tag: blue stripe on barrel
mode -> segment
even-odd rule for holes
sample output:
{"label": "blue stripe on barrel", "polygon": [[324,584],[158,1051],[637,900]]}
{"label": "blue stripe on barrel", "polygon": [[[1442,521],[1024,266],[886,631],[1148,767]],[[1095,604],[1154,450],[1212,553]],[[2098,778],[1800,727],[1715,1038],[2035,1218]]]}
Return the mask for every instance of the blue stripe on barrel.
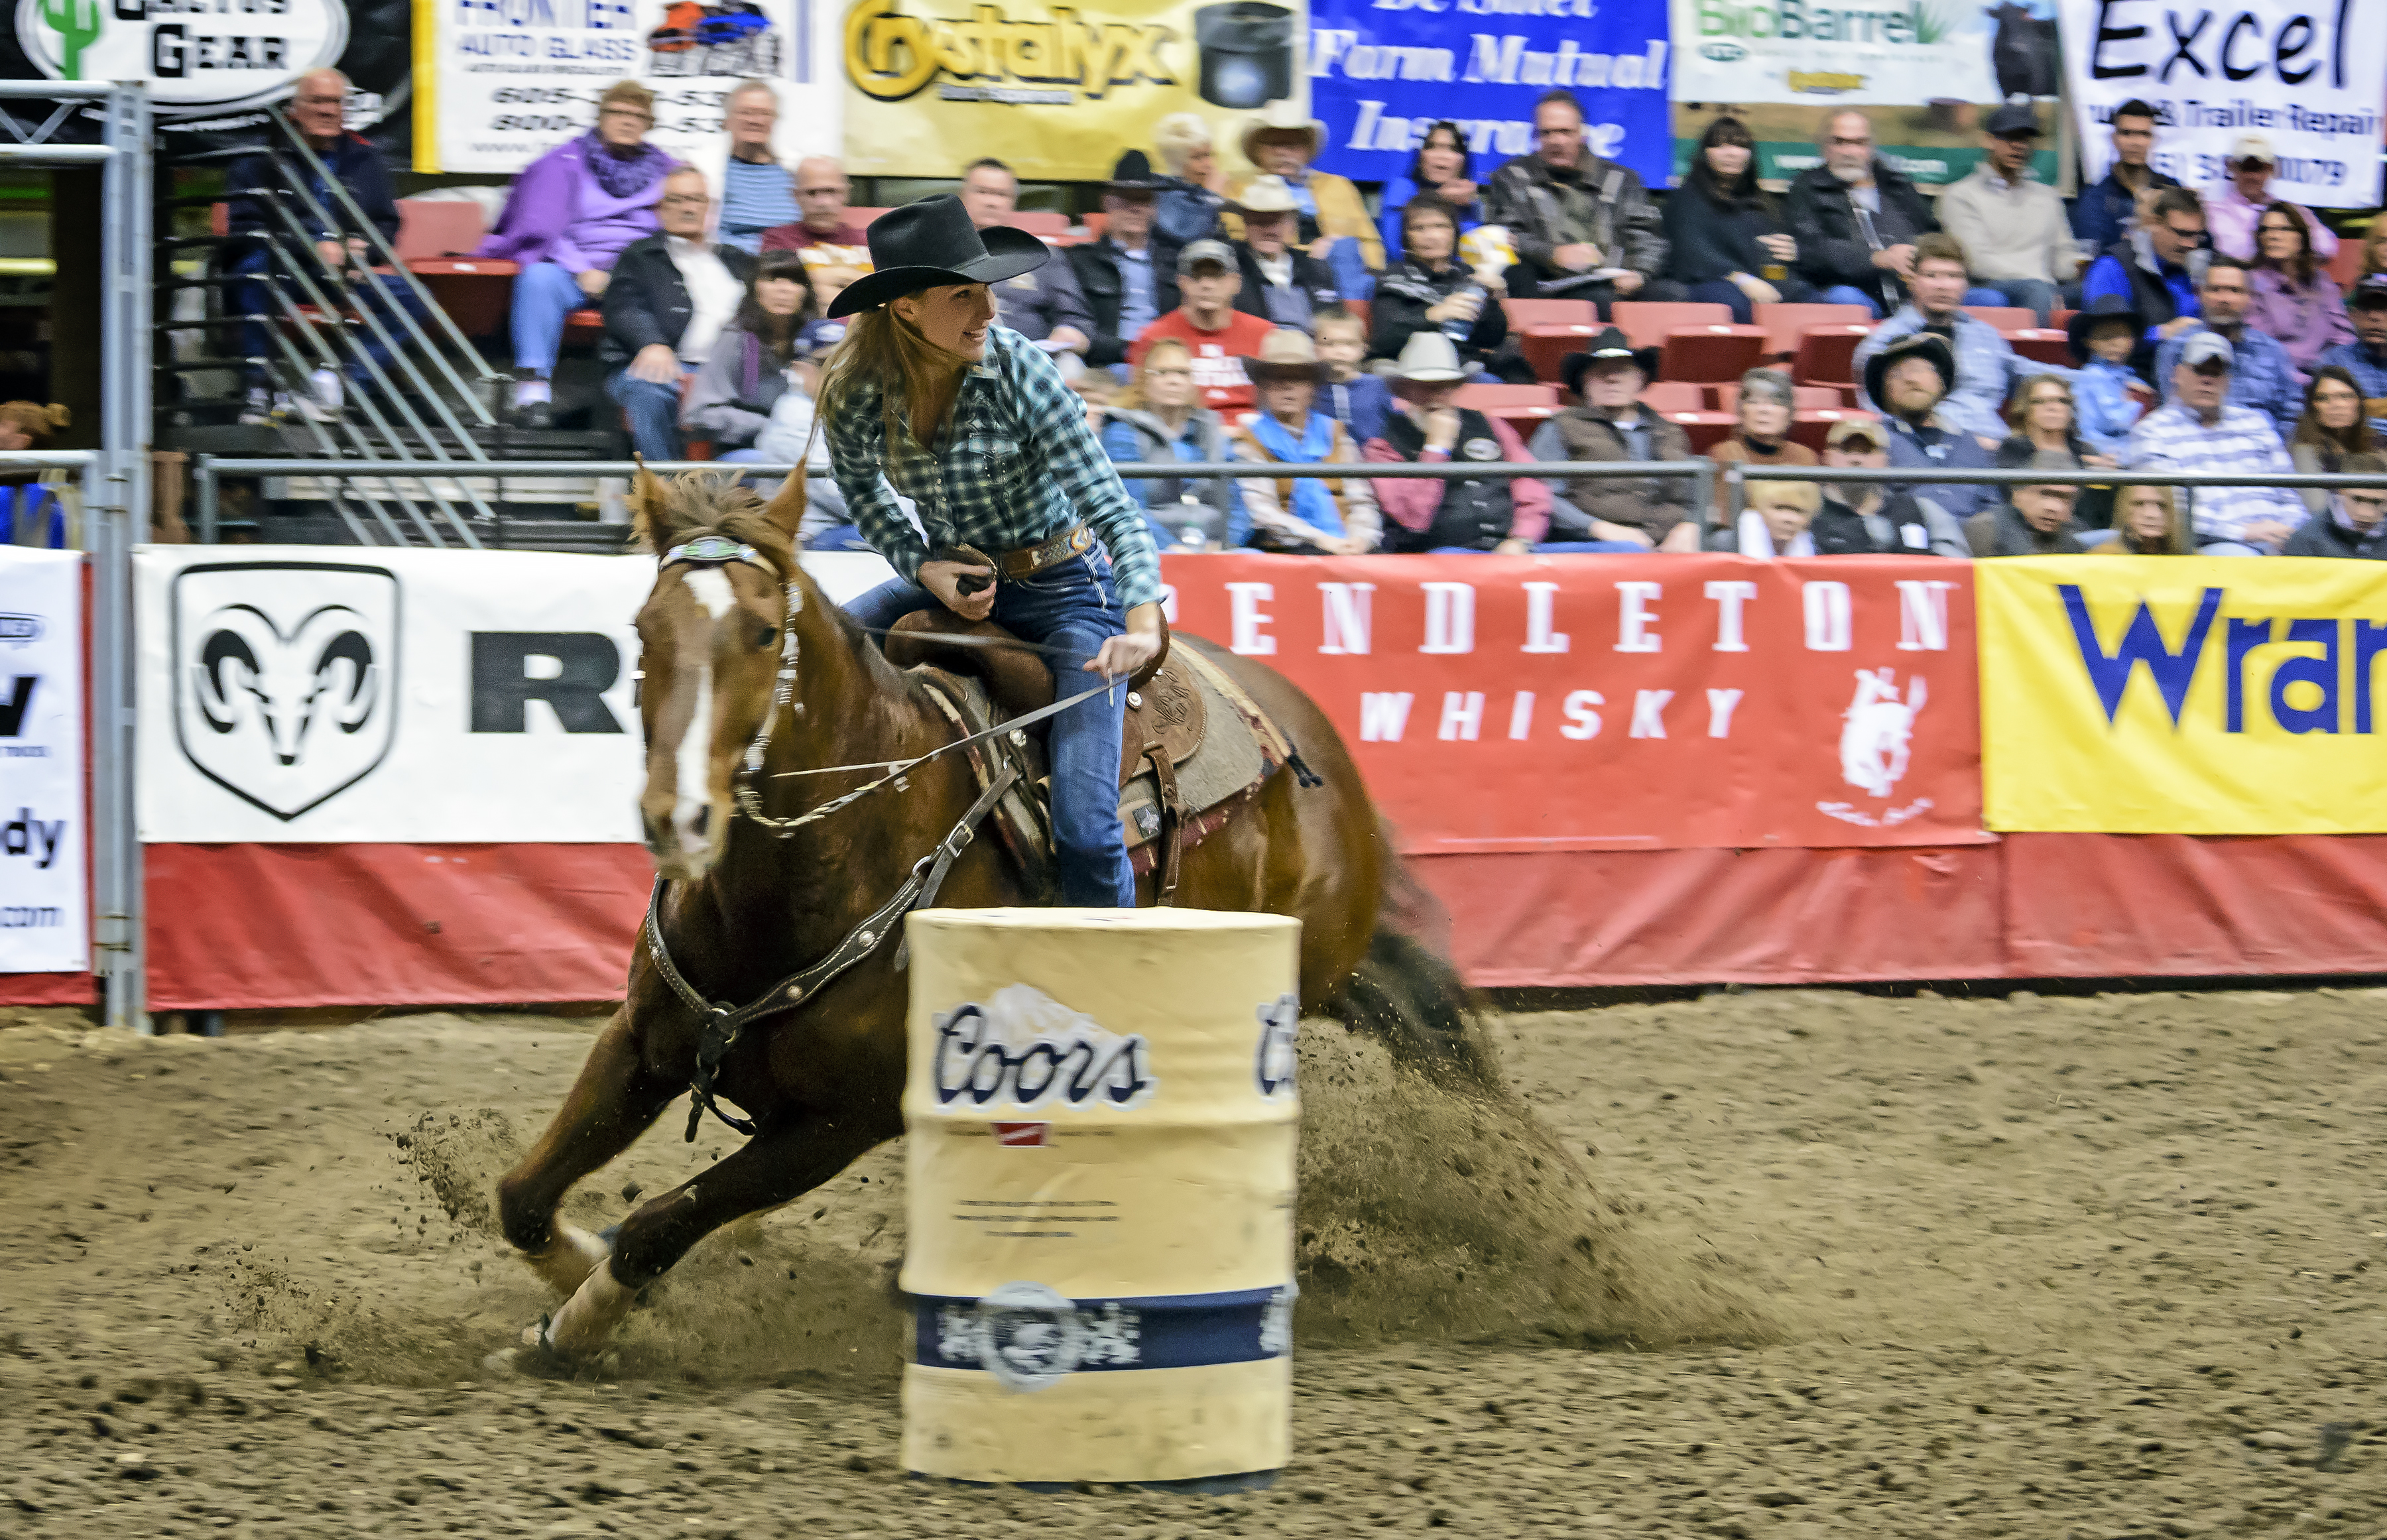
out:
{"label": "blue stripe on barrel", "polygon": [[1035,1305],[948,1296],[915,1295],[916,1361],[924,1367],[985,1370],[988,1352],[1004,1356],[1004,1377],[1026,1376],[1045,1380],[1076,1371],[1178,1369],[1277,1358],[1289,1352],[1292,1286],[1194,1294],[1063,1300],[1057,1294]]}

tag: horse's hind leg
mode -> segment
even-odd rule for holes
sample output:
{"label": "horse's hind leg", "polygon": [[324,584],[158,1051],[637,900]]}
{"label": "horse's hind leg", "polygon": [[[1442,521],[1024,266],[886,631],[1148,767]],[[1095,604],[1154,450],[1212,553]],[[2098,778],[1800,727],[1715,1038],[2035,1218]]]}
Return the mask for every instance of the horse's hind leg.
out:
{"label": "horse's hind leg", "polygon": [[684,1087],[650,1075],[642,1068],[639,1044],[625,1005],[600,1033],[570,1093],[536,1145],[498,1184],[499,1215],[504,1234],[559,1294],[571,1295],[606,1258],[607,1247],[596,1237],[554,1218],[555,1209],[574,1184],[629,1147]]}
{"label": "horse's hind leg", "polygon": [[804,1116],[802,1120],[767,1130],[690,1180],[648,1202],[625,1218],[618,1230],[610,1264],[594,1271],[552,1319],[542,1344],[567,1355],[579,1356],[600,1349],[628,1310],[638,1291],[676,1263],[704,1234],[742,1217],[788,1203],[836,1175],[855,1158],[901,1130],[869,1117]]}

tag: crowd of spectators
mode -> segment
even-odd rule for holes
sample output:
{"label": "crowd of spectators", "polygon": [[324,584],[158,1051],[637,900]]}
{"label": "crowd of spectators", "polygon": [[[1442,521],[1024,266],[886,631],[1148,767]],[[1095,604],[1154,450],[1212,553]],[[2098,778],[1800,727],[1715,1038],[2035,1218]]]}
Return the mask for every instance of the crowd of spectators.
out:
{"label": "crowd of spectators", "polygon": [[[1120,155],[1101,192],[1101,229],[993,292],[998,321],[1055,358],[1119,463],[1350,464],[1353,475],[1141,478],[1130,486],[1164,548],[1294,552],[1722,549],[1758,555],[1911,552],[1959,557],[2069,551],[2387,555],[2379,499],[2262,485],[2288,471],[2366,473],[2387,465],[2374,425],[2387,410],[2387,230],[2365,237],[2361,277],[2343,289],[2327,269],[2338,239],[2317,216],[2270,193],[2279,158],[2261,134],[2240,135],[2216,184],[2191,190],[2153,169],[2158,116],[2140,101],[2112,114],[2110,170],[2067,204],[2033,169],[2046,129],[2030,105],[2001,106],[1984,122],[1979,162],[1933,198],[1879,153],[1865,113],[1836,110],[1819,124],[1817,162],[1777,193],[1762,182],[1749,125],[1727,114],[1706,125],[1678,188],[1661,199],[1588,141],[1581,105],[1562,88],[1536,103],[1530,151],[1492,165],[1458,121],[1432,121],[1374,208],[1354,183],[1317,168],[1324,128],[1284,101],[1251,116],[1234,141],[1248,170],[1230,178],[1202,117],[1178,113]],[[686,164],[651,143],[653,95],[630,80],[604,91],[593,129],[543,155],[516,178],[476,255],[517,263],[509,318],[514,422],[547,427],[567,317],[599,310],[606,393],[639,454],[681,459],[693,437],[726,460],[818,459],[811,410],[820,363],[844,335],[827,306],[870,266],[849,177],[832,158],[778,158],[778,96],[761,80],[731,88],[714,158]],[[2191,472],[2250,479],[2179,497],[2162,488],[1943,482],[1898,485],[1752,480],[1741,511],[1698,505],[1688,476],[1370,478],[1370,462],[1658,464],[1694,458],[1684,430],[1647,401],[1659,360],[1610,324],[1562,364],[1567,403],[1529,428],[1469,401],[1466,385],[1534,381],[1506,300],[1586,299],[1605,322],[1620,301],[1712,302],[1747,324],[1765,304],[1815,302],[1860,307],[1876,321],[1853,356],[1855,406],[1815,450],[1794,435],[1800,392],[1787,371],[1760,367],[1725,387],[1732,426],[1703,451],[1718,466]],[[367,237],[398,229],[388,167],[339,120],[347,81],[322,69],[300,81],[289,115],[351,200],[303,229],[320,273],[386,317],[420,302],[374,271]],[[287,212],[336,200],[242,196],[284,173],[264,156],[233,168],[234,274],[257,275]],[[268,379],[273,312],[261,282],[229,290],[247,319],[251,411],[336,412],[342,381],[314,379],[305,401],[274,400]],[[958,167],[961,204],[980,230],[1018,221],[1019,181],[1009,166],[987,157]],[[1977,307],[2067,314],[2068,366],[2024,356]],[[852,535],[834,486],[820,486],[807,531],[832,542]]]}

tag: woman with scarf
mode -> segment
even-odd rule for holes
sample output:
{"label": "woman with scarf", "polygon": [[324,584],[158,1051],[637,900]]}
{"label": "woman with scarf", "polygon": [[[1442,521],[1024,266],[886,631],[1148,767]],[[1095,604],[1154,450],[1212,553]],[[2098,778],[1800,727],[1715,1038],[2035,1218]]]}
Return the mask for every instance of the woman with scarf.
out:
{"label": "woman with scarf", "polygon": [[[1269,334],[1257,357],[1242,360],[1246,374],[1256,388],[1261,410],[1235,431],[1236,459],[1262,466],[1272,464],[1360,463],[1361,451],[1340,422],[1313,409],[1319,387],[1327,378],[1327,366],[1318,360],[1311,337],[1298,331],[1281,328]],[[1277,478],[1262,474],[1238,482],[1254,530],[1252,543],[1267,550],[1291,554],[1355,555],[1375,550],[1381,536],[1380,515],[1369,480],[1362,478]]]}
{"label": "woman with scarf", "polygon": [[991,619],[1049,650],[1060,697],[1094,691],[1052,718],[1048,736],[1054,835],[1064,905],[1131,908],[1136,895],[1117,804],[1126,688],[1100,689],[1104,678],[1123,682],[1157,660],[1164,643],[1159,562],[1141,513],[1089,427],[1084,401],[1065,385],[1052,357],[1017,332],[996,325],[991,286],[1032,271],[1053,257],[1041,240],[1004,225],[978,231],[958,196],[942,195],[891,210],[871,223],[866,236],[875,271],[839,294],[828,319],[854,318],[827,368],[818,409],[836,477],[863,536],[900,574],[844,606],[860,626],[882,629],[905,614],[941,607],[967,621]]}
{"label": "woman with scarf", "polygon": [[552,426],[551,376],[567,318],[574,310],[594,305],[604,294],[614,261],[627,246],[660,230],[656,211],[666,173],[679,162],[644,139],[653,123],[654,94],[632,79],[610,87],[600,100],[597,127],[538,158],[517,177],[496,225],[474,255],[521,264],[512,294],[511,326],[516,378],[512,405],[518,423],[531,427]]}

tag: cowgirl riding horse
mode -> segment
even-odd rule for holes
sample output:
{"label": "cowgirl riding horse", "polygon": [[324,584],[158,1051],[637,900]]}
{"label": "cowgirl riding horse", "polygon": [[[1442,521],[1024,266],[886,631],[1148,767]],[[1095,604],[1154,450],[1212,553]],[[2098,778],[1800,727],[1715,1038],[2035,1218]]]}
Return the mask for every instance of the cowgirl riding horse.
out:
{"label": "cowgirl riding horse", "polygon": [[[867,232],[875,271],[844,290],[828,309],[829,318],[855,317],[823,381],[820,410],[835,476],[862,535],[901,574],[846,607],[862,626],[884,628],[904,614],[940,606],[968,621],[991,619],[1026,639],[1057,650],[1055,666],[1124,679],[1157,658],[1163,640],[1158,559],[1141,515],[1048,355],[1019,334],[995,324],[991,285],[1029,272],[1052,257],[1040,239],[1005,227],[976,230],[957,197],[942,195],[881,215]],[[1093,695],[1054,718],[1049,731],[1053,824],[1065,904],[1132,908],[1135,888],[1117,806],[1125,689]]]}

